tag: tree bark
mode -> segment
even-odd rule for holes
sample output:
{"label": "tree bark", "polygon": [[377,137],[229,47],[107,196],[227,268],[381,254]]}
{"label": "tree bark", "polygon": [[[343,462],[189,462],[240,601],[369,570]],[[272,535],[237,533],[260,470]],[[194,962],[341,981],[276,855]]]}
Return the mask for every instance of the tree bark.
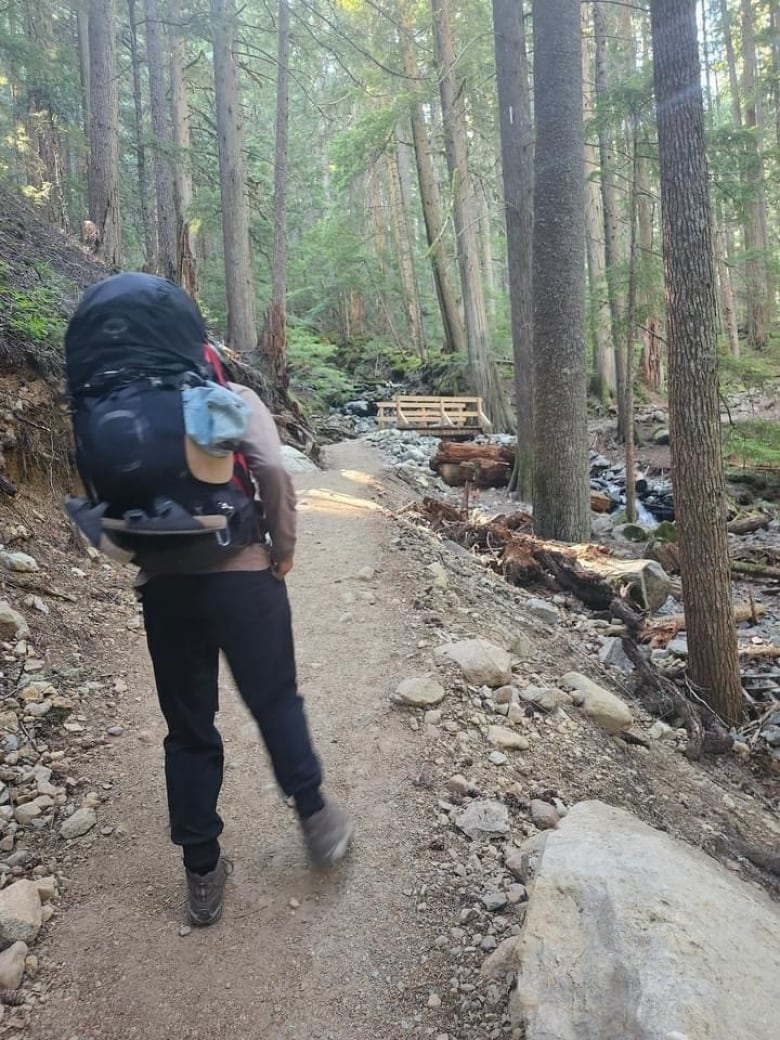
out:
{"label": "tree bark", "polygon": [[768,223],[764,165],[759,140],[757,63],[753,20],[754,16],[752,0],[742,0],[742,39],[744,111],[747,147],[746,187],[750,194],[747,209],[745,228],[745,247],[748,255],[746,265],[748,297],[748,341],[757,348],[763,349],[768,341],[768,326],[771,319],[773,290],[768,268]]}
{"label": "tree bark", "polygon": [[90,0],[89,9],[90,97],[90,146],[88,171],[90,235],[96,254],[104,260],[110,268],[118,268],[121,263],[121,230],[118,179],[118,104],[115,42],[116,0]]}
{"label": "tree bark", "polygon": [[239,352],[247,354],[254,351],[257,345],[255,310],[255,296],[250,247],[247,180],[244,150],[244,135],[238,72],[234,54],[236,15],[235,0],[210,0],[214,53],[214,62],[225,275],[227,303],[227,338],[230,345]]}
{"label": "tree bark", "polygon": [[533,233],[533,137],[523,5],[515,0],[493,0],[494,33],[505,210],[510,307],[515,373],[515,399],[518,452],[511,487],[525,501],[530,501],[533,493],[533,309],[532,297],[533,277],[532,255]]}
{"label": "tree bark", "polygon": [[429,254],[443,328],[443,348],[445,353],[466,353],[466,334],[456,292],[451,279],[447,254],[444,243],[444,227],[440,195],[431,155],[424,106],[419,94],[419,84],[422,79],[414,48],[412,23],[408,8],[408,0],[397,0],[400,26],[400,36],[404,70],[412,97],[410,103],[410,116],[418,181]]}
{"label": "tree bark", "polygon": [[730,724],[742,717],[742,693],[732,606],[726,519],[726,497],[721,449],[715,332],[716,305],[695,0],[651,0],[651,10],[661,181],[663,246],[667,307],[670,377],[670,423],[673,479],[683,593],[689,638],[689,677],[716,711]]}
{"label": "tree bark", "polygon": [[635,523],[637,518],[636,497],[636,450],[634,420],[634,365],[639,264],[638,259],[638,225],[639,149],[638,115],[633,111],[630,118],[631,128],[632,170],[629,209],[630,244],[625,339],[625,403],[624,407],[625,425],[626,509],[628,522]]}
{"label": "tree bark", "polygon": [[173,144],[169,114],[166,98],[165,63],[163,57],[163,29],[158,6],[158,0],[144,0],[146,23],[146,45],[149,76],[151,119],[153,138],[153,160],[157,221],[157,270],[160,275],[172,281],[177,281],[179,268],[177,250],[176,221],[171,163]]}
{"label": "tree bark", "polygon": [[412,246],[410,241],[407,211],[405,206],[399,161],[401,145],[396,138],[393,143],[392,153],[388,154],[386,167],[390,216],[407,328],[407,335],[414,351],[424,360],[426,354],[424,340],[421,309]]}
{"label": "tree bark", "polygon": [[[585,208],[588,285],[588,325],[593,347],[593,378],[590,391],[606,406],[616,395],[615,353],[611,341],[611,312],[606,277],[605,243],[604,239],[605,225],[600,183],[594,175],[601,168],[598,147],[586,139],[585,146]],[[594,93],[595,76],[594,67],[595,57],[592,42],[586,37],[583,41],[584,119],[586,128],[595,116]]]}
{"label": "tree bark", "polygon": [[533,256],[535,488],[534,501],[534,527],[540,537],[570,542],[586,541],[590,534],[585,343],[584,338],[584,150],[580,3],[576,0],[533,0],[536,125]]}
{"label": "tree bark", "polygon": [[169,0],[171,57],[170,64],[171,108],[175,154],[173,166],[173,181],[176,218],[176,236],[178,265],[177,280],[191,297],[197,297],[196,249],[190,226],[190,211],[193,195],[190,120],[190,114],[184,78],[184,38],[180,0]]}
{"label": "tree bark", "polygon": [[286,323],[287,266],[286,217],[288,154],[289,101],[289,37],[290,15],[288,0],[279,0],[278,12],[277,71],[273,214],[273,243],[271,296],[266,311],[261,343],[261,349],[268,378],[269,388],[272,394],[284,396],[288,387]]}
{"label": "tree bark", "polygon": [[[608,127],[602,117],[599,126],[599,148],[602,200],[604,223],[604,241],[606,268],[606,280],[611,320],[612,343],[615,359],[616,400],[618,413],[618,436],[621,440],[625,434],[625,367],[621,333],[622,321],[622,304],[620,296],[618,278],[619,248],[619,234],[612,151],[613,146],[610,140]],[[596,53],[596,92],[598,104],[602,104],[608,89],[607,64],[607,28],[600,0],[593,0],[593,17]]]}
{"label": "tree bark", "polygon": [[133,90],[136,161],[139,197],[139,208],[143,237],[145,266],[150,272],[157,269],[157,242],[156,227],[149,210],[149,182],[146,158],[146,137],[144,125],[144,111],[141,72],[142,63],[138,35],[138,24],[136,16],[136,0],[128,0],[129,40]]}
{"label": "tree bark", "polygon": [[452,190],[453,212],[461,287],[464,306],[470,375],[475,391],[482,399],[485,410],[497,432],[510,430],[514,424],[500,381],[494,356],[491,351],[487,315],[481,278],[478,233],[479,216],[468,162],[467,129],[463,83],[459,81],[456,70],[453,30],[452,0],[432,0],[434,40],[438,68],[446,155]]}
{"label": "tree bark", "polygon": [[56,105],[56,70],[54,66],[54,37],[50,11],[43,5],[32,0],[26,0],[24,11],[26,33],[29,41],[38,50],[38,59],[27,72],[26,123],[30,147],[27,153],[27,183],[35,189],[48,220],[64,230],[68,230],[68,218],[64,192],[65,154],[61,127]]}

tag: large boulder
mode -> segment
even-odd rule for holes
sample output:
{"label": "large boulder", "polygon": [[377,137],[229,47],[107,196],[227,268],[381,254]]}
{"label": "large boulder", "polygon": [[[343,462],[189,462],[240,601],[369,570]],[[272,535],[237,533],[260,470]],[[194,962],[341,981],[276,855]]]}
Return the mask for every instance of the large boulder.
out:
{"label": "large boulder", "polygon": [[611,557],[599,560],[596,569],[600,576],[618,591],[624,586],[630,587],[632,596],[641,608],[650,611],[656,611],[666,602],[672,590],[672,582],[659,562],[645,559],[633,560],[625,560]]}
{"label": "large boulder", "polygon": [[575,703],[581,704],[587,716],[612,735],[616,735],[628,729],[634,723],[630,709],[619,697],[580,673],[570,672],[561,678],[561,686],[572,693]]}
{"label": "large boulder", "polygon": [[746,884],[698,850],[649,827],[629,813],[598,802],[576,804],[556,830],[545,833],[536,869],[529,908],[517,955],[520,976],[511,1007],[516,1026],[523,1026],[526,1040],[738,1040],[776,1040],[780,1018],[780,909],[759,888]]}
{"label": "large boulder", "polygon": [[289,445],[282,445],[281,449],[282,463],[287,472],[293,474],[318,472],[318,468],[316,464],[303,453],[297,449]]}
{"label": "large boulder", "polygon": [[511,658],[508,652],[484,639],[470,639],[438,647],[436,654],[452,661],[459,666],[467,681],[471,684],[496,688],[508,685],[511,681]]}

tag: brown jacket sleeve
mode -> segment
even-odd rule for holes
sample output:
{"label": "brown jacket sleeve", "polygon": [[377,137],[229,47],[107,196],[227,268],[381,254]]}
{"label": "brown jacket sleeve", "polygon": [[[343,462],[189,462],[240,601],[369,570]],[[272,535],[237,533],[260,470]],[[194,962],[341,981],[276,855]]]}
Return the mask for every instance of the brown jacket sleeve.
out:
{"label": "brown jacket sleeve", "polygon": [[229,389],[238,394],[250,408],[251,413],[245,437],[240,446],[240,450],[245,456],[251,473],[257,483],[264,513],[266,526],[272,542],[272,558],[277,562],[292,559],[295,550],[297,523],[296,512],[296,497],[291,478],[283,466],[280,441],[276,425],[270,412],[257,395],[248,388],[238,384],[228,383]]}

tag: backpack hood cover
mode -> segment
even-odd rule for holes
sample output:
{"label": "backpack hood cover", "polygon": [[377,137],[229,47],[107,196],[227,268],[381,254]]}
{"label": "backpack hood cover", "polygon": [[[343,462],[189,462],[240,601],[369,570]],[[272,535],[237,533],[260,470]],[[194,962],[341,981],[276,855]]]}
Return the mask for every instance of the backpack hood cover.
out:
{"label": "backpack hood cover", "polygon": [[189,371],[205,374],[204,347],[206,340],[205,324],[196,304],[181,288],[163,278],[139,272],[127,272],[107,278],[87,290],[72,317],[65,335],[65,354],[68,388],[71,395],[98,393],[150,376],[177,376]]}

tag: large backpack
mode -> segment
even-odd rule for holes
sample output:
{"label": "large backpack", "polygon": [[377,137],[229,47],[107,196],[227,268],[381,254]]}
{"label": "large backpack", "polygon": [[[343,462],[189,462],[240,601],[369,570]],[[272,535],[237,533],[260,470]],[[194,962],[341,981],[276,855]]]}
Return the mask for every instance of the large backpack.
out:
{"label": "large backpack", "polygon": [[[151,275],[127,272],[109,278],[86,291],[69,324],[65,338],[66,374],[71,402],[77,467],[88,498],[68,500],[67,511],[93,543],[109,554],[151,569],[170,571],[209,569],[260,538],[257,502],[245,462],[237,452],[243,403],[227,389],[218,360],[208,347],[203,320],[195,303],[176,285]],[[232,439],[213,445],[192,432],[192,400],[198,402],[199,415],[213,427],[212,404],[228,406]]]}

